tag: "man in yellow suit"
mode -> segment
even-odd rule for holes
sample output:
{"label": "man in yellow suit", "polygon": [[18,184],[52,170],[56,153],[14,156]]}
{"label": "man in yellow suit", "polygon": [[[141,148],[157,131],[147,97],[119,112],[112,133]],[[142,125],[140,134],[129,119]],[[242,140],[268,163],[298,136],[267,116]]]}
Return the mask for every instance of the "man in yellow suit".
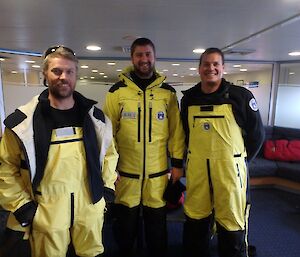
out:
{"label": "man in yellow suit", "polygon": [[181,122],[176,93],[172,87],[164,82],[166,78],[155,71],[155,48],[153,42],[146,38],[138,38],[131,45],[131,59],[133,65],[124,70],[120,75],[120,81],[111,87],[107,95],[104,111],[112,121],[118,152],[120,156],[117,169],[120,177],[116,185],[116,193],[117,215],[115,233],[121,256],[133,257],[133,245],[137,234],[140,211],[142,208],[145,231],[145,238],[150,256],[155,257],[165,256],[167,247],[166,210],[166,201],[162,198],[168,182],[168,153],[171,161],[171,177],[174,183],[183,175],[182,164],[184,152],[184,134]]}
{"label": "man in yellow suit", "polygon": [[[73,244],[77,256],[91,257],[102,256],[104,251],[101,234],[106,201],[113,201],[114,195],[114,183],[117,177],[116,168],[118,156],[114,146],[111,122],[100,109],[95,107],[96,102],[88,99],[75,91],[78,61],[73,51],[69,48],[62,46],[50,47],[45,53],[43,71],[48,88],[25,105],[20,107],[4,121],[6,127],[0,146],[0,203],[3,208],[11,212],[7,224],[8,241],[6,245],[12,247],[5,249],[1,256],[19,257],[25,254],[18,248],[29,238],[31,245],[31,256],[36,257],[65,257],[70,243]],[[13,241],[20,236],[24,240],[17,241]]]}
{"label": "man in yellow suit", "polygon": [[187,257],[209,257],[209,249],[210,223],[215,220],[217,226],[219,257],[247,257],[247,229],[249,205],[248,192],[248,173],[247,162],[254,158],[262,144],[264,137],[264,130],[256,101],[251,92],[242,87],[232,85],[223,78],[224,62],[223,52],[216,48],[209,48],[200,56],[199,71],[201,82],[185,92],[181,102],[181,112],[186,138],[186,143],[188,148],[186,166],[186,184],[187,188],[184,209],[186,216],[183,239]]}

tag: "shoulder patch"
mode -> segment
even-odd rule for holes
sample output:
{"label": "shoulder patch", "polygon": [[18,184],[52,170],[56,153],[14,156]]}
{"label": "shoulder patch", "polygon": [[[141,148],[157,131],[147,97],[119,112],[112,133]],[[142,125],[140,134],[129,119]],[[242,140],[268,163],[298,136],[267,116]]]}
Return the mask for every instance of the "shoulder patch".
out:
{"label": "shoulder patch", "polygon": [[16,109],[14,113],[10,114],[4,121],[5,126],[11,129],[18,125],[19,124],[27,118],[27,116],[22,112],[18,109]]}
{"label": "shoulder patch", "polygon": [[174,93],[176,93],[176,90],[170,85],[166,83],[162,83],[161,88],[169,90]]}
{"label": "shoulder patch", "polygon": [[258,111],[258,106],[256,101],[255,98],[251,98],[249,102],[249,104],[250,108],[254,111]]}
{"label": "shoulder patch", "polygon": [[124,81],[120,81],[118,82],[112,86],[109,90],[110,93],[112,93],[117,90],[121,87],[128,87],[122,82]]}
{"label": "shoulder patch", "polygon": [[96,119],[101,120],[104,124],[105,122],[105,116],[102,110],[101,110],[96,107],[94,107],[93,115]]}

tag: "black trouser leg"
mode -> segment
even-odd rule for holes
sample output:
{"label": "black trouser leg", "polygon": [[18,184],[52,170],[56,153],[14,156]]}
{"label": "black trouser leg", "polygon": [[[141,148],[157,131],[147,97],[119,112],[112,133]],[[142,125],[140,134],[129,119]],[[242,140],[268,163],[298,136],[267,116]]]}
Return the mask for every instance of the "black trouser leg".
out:
{"label": "black trouser leg", "polygon": [[210,232],[210,228],[211,216],[208,217],[200,220],[192,219],[186,216],[186,220],[184,224],[183,236],[184,254],[185,257],[209,257],[209,248]]}
{"label": "black trouser leg", "polygon": [[145,238],[148,250],[151,257],[165,257],[167,253],[167,235],[166,212],[166,207],[158,208],[152,208],[143,206],[143,213],[145,232]]}
{"label": "black trouser leg", "polygon": [[3,257],[30,257],[31,255],[31,249],[29,240],[23,240],[24,232],[14,231],[8,228],[6,228],[4,235],[4,240],[3,244],[0,248],[0,256]]}
{"label": "black trouser leg", "polygon": [[218,244],[218,248],[219,254],[220,257],[246,257],[245,238],[245,232],[244,230],[236,231],[228,231],[223,227],[219,224],[217,223]]}
{"label": "black trouser leg", "polygon": [[120,204],[116,205],[116,219],[113,227],[115,239],[119,249],[120,257],[133,257],[133,249],[137,234],[139,214],[140,207],[138,206],[131,208],[125,206]]}

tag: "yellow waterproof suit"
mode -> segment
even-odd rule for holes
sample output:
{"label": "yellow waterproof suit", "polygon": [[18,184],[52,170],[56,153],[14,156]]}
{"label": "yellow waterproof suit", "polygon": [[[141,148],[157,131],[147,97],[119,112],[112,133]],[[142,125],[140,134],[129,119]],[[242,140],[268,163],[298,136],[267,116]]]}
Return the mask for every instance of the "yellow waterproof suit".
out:
{"label": "yellow waterproof suit", "polygon": [[104,111],[112,121],[118,152],[120,156],[117,169],[121,177],[116,187],[116,202],[129,207],[137,206],[141,203],[145,206],[153,208],[158,208],[165,205],[163,194],[167,184],[168,179],[167,175],[168,171],[168,150],[171,160],[171,166],[180,167],[184,153],[184,134],[181,122],[177,99],[175,90],[167,84],[163,83],[166,78],[156,73],[157,78],[143,91],[131,80],[130,75],[131,68],[129,68],[120,75],[120,81],[112,87],[107,95]]}
{"label": "yellow waterproof suit", "polygon": [[111,87],[106,97],[106,101],[104,110],[112,122],[119,155],[118,170],[120,177],[116,185],[116,221],[114,225],[114,234],[121,255],[132,256],[139,223],[140,214],[142,209],[146,245],[151,256],[164,256],[167,247],[166,201],[162,198],[168,182],[167,172],[169,168],[168,157],[170,157],[172,167],[182,168],[183,163],[184,147],[184,134],[180,117],[179,109],[175,90],[169,85],[164,82],[166,78],[155,72],[151,78],[143,80],[137,77],[131,66],[120,75],[120,81]]}
{"label": "yellow waterproof suit", "polygon": [[184,244],[187,252],[192,256],[209,256],[208,250],[209,238],[209,225],[212,218],[216,221],[220,256],[237,256],[242,257],[246,256],[248,211],[249,213],[248,176],[247,163],[256,155],[264,139],[264,130],[256,102],[251,92],[241,87],[235,86],[222,79],[222,83],[216,92],[209,94],[204,94],[201,90],[201,82],[185,92],[181,102],[181,114],[186,135],[186,142],[188,149],[186,165],[187,188],[184,209],[187,218],[184,230]]}
{"label": "yellow waterproof suit", "polygon": [[78,256],[95,256],[104,252],[101,233],[105,203],[109,196],[113,198],[116,175],[115,171],[118,155],[114,147],[110,120],[98,109],[94,106],[95,102],[87,99],[75,91],[74,98],[82,114],[83,122],[81,127],[71,127],[52,129],[49,112],[48,89],[26,105],[19,108],[5,120],[6,129],[0,147],[0,204],[7,210],[11,211],[8,221],[7,227],[14,231],[23,231],[25,240],[29,236],[31,243],[32,256],[49,256],[65,257],[71,239]]}

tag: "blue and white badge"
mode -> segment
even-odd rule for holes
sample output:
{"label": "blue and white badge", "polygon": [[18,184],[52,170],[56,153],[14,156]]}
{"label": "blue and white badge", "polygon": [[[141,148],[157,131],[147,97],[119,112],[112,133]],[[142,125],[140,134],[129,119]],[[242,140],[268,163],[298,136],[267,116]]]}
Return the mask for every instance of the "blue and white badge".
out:
{"label": "blue and white badge", "polygon": [[210,124],[207,122],[206,121],[203,125],[203,129],[207,131],[210,129]]}
{"label": "blue and white badge", "polygon": [[165,119],[165,115],[163,111],[159,111],[157,114],[157,119],[161,121]]}
{"label": "blue and white badge", "polygon": [[254,111],[258,111],[258,106],[256,101],[253,97],[249,102],[249,104],[250,108]]}

